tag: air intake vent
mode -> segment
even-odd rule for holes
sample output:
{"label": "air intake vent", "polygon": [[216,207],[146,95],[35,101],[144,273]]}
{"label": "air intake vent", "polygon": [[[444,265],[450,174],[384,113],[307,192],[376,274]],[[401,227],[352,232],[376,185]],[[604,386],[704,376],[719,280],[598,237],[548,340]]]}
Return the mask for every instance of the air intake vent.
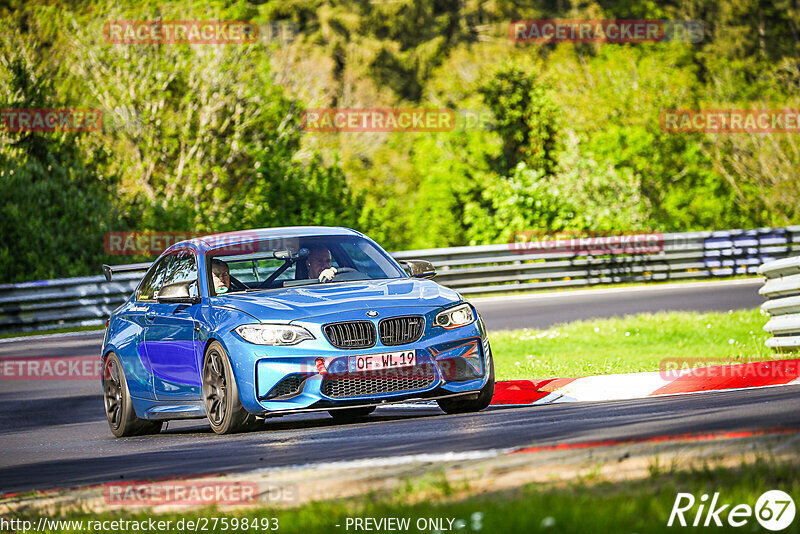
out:
{"label": "air intake vent", "polygon": [[424,326],[424,318],[421,316],[404,316],[383,319],[379,323],[379,330],[381,342],[385,345],[389,346],[400,345],[413,342],[419,339],[423,332]]}
{"label": "air intake vent", "polygon": [[321,389],[322,394],[331,398],[343,398],[386,394],[425,389],[432,386],[436,380],[434,365],[426,364],[421,366],[352,373],[328,374],[323,378]]}
{"label": "air intake vent", "polygon": [[295,396],[301,392],[306,375],[294,374],[286,377],[273,387],[272,390],[261,400],[266,400],[282,398],[289,398]]}
{"label": "air intake vent", "polygon": [[330,343],[337,348],[346,349],[353,349],[368,348],[374,346],[376,342],[376,334],[374,324],[368,321],[350,321],[346,322],[334,323],[323,326],[324,332]]}

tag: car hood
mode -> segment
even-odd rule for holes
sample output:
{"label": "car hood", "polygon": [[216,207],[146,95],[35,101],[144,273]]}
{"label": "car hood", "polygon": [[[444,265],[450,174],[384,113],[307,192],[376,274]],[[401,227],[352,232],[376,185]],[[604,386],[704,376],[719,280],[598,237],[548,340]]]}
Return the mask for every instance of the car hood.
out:
{"label": "car hood", "polygon": [[379,309],[383,307],[428,307],[432,309],[455,303],[462,299],[456,291],[444,287],[430,280],[403,278],[401,279],[358,281],[294,287],[248,293],[238,293],[210,299],[213,305],[233,307],[263,321],[290,321],[338,312],[365,309]]}

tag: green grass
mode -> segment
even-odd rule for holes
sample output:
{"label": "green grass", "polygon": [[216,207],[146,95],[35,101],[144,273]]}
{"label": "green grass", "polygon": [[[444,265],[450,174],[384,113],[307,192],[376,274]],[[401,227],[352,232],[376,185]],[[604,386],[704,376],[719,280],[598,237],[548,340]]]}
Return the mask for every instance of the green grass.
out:
{"label": "green grass", "polygon": [[757,309],[722,313],[670,312],[574,322],[555,326],[545,330],[525,329],[490,333],[498,380],[586,376],[602,374],[656,371],[664,358],[712,358],[711,365],[718,363],[792,358],[792,354],[776,353],[763,345],[769,335],[762,330],[768,319]]}
{"label": "green grass", "polygon": [[[800,468],[797,464],[762,459],[753,464],[743,464],[735,468],[707,467],[677,472],[673,466],[666,470],[654,464],[649,478],[633,481],[613,482],[589,476],[567,484],[553,485],[530,484],[511,491],[476,494],[464,489],[464,484],[451,484],[445,481],[435,484],[426,483],[417,488],[414,482],[391,494],[371,494],[355,498],[311,503],[292,509],[279,510],[256,507],[227,512],[211,508],[173,512],[154,516],[158,520],[183,521],[217,517],[259,519],[278,518],[279,532],[309,534],[354,532],[345,528],[347,517],[410,518],[412,527],[406,532],[421,532],[414,526],[418,518],[451,518],[465,521],[464,529],[455,532],[509,533],[550,532],[587,534],[613,532],[696,532],[701,529],[666,526],[677,492],[688,492],[699,498],[704,493],[720,492],[718,504],[746,504],[753,507],[761,493],[779,488],[800,501]],[[96,514],[72,510],[56,513],[57,518],[106,520],[119,518],[145,520],[155,515],[147,510],[128,510]],[[716,532],[743,532],[764,531],[752,516],[745,528],[733,529],[725,523],[731,505],[719,516],[725,526],[711,528]],[[797,518],[783,533],[800,532],[800,522]],[[38,512],[26,511],[21,517],[36,522]],[[686,516],[690,524],[697,510],[696,505]],[[78,532],[74,528],[63,532]]]}

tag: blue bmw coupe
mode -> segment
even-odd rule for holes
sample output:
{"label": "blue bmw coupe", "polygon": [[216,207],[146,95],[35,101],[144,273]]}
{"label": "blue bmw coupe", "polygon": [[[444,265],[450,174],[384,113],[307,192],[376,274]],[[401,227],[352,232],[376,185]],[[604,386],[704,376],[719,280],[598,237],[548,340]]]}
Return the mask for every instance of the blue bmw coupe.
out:
{"label": "blue bmw coupe", "polygon": [[[345,421],[367,416],[378,406],[391,403],[435,400],[446,413],[472,412],[488,407],[494,391],[494,368],[486,330],[478,312],[455,291],[434,283],[435,270],[427,260],[396,261],[367,236],[346,228],[318,227],[293,227],[243,231],[196,238],[173,245],[151,264],[132,296],[109,317],[104,338],[102,383],[107,417],[112,433],[117,437],[159,432],[165,420],[206,417],[215,433],[223,434],[252,429],[268,417],[307,411],[328,411],[332,417]],[[103,266],[107,280],[126,266]]]}

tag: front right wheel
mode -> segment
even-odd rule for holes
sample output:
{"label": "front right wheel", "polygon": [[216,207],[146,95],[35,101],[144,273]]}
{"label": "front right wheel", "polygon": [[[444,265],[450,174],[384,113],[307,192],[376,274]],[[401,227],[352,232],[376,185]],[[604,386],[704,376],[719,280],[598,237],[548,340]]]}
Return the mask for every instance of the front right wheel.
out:
{"label": "front right wheel", "polygon": [[229,359],[222,345],[215,341],[208,345],[204,359],[202,378],[203,382],[202,389],[205,408],[210,425],[213,431],[218,434],[229,434],[254,429],[260,424],[260,420],[254,415],[247,412],[241,404],[235,379]]}
{"label": "front right wheel", "polygon": [[444,398],[437,400],[439,406],[445,413],[452,414],[475,412],[485,409],[491,402],[494,393],[495,377],[493,361],[490,349],[487,359],[487,366],[489,370],[489,378],[487,382],[478,394],[476,398],[465,399],[461,397]]}

